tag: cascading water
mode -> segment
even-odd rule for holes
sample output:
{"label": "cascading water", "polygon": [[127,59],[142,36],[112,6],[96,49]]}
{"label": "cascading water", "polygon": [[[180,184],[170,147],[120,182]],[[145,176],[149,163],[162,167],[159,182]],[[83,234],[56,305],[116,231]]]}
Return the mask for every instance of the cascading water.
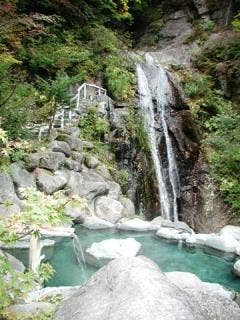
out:
{"label": "cascading water", "polygon": [[[165,71],[161,66],[154,65],[154,61],[151,55],[146,54],[147,67],[152,65],[157,72],[157,77],[155,85],[155,92],[151,92],[148,79],[144,70],[140,64],[137,65],[137,74],[140,99],[140,105],[143,110],[145,119],[145,124],[148,135],[149,143],[152,157],[155,169],[158,187],[162,215],[165,219],[177,221],[178,219],[178,209],[177,200],[180,194],[180,183],[176,161],[171,139],[168,130],[166,119],[166,115],[167,107],[172,104],[173,98],[172,89]],[[158,149],[157,137],[155,127],[155,117],[153,99],[155,96],[157,104],[157,111],[160,115],[161,122],[166,146],[168,166],[168,177],[165,177],[163,167],[161,154],[160,156]],[[171,186],[172,194],[168,194],[167,179],[169,180]]]}
{"label": "cascading water", "polygon": [[157,88],[156,86],[157,106],[159,111],[161,115],[161,119],[166,146],[168,162],[168,168],[169,178],[172,190],[173,196],[173,217],[174,221],[178,221],[178,211],[177,200],[180,195],[180,182],[179,178],[177,165],[170,136],[169,135],[168,129],[165,116],[166,114],[166,109],[173,101],[172,89],[169,82],[167,75],[164,69],[160,66],[158,66],[159,71],[158,75]]}
{"label": "cascading water", "polygon": [[166,219],[170,219],[170,207],[166,185],[164,179],[162,167],[162,163],[158,152],[156,134],[155,129],[154,106],[152,101],[152,97],[151,92],[148,85],[148,81],[146,76],[141,66],[138,63],[137,68],[137,74],[138,82],[140,97],[140,104],[143,110],[144,114],[145,122],[145,126],[147,131],[151,153],[155,170],[158,185],[159,197],[161,206],[161,210],[162,216]]}
{"label": "cascading water", "polygon": [[84,252],[82,248],[81,244],[77,235],[74,234],[73,237],[73,246],[75,255],[78,263],[81,268],[83,276],[83,278],[85,278],[85,274],[86,264]]}

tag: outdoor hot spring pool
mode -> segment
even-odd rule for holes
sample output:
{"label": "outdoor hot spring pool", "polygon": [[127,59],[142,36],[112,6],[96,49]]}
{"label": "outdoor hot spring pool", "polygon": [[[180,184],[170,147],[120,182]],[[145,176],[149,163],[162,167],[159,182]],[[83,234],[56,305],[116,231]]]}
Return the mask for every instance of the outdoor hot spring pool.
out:
{"label": "outdoor hot spring pool", "polygon": [[[234,276],[231,272],[235,259],[233,256],[225,255],[205,249],[182,246],[172,243],[156,237],[153,233],[141,233],[121,231],[101,231],[95,230],[91,231],[87,229],[77,226],[75,231],[84,250],[93,243],[112,238],[121,239],[132,237],[142,244],[142,248],[140,254],[144,255],[157,263],[163,272],[176,271],[190,272],[196,274],[201,280],[221,284],[234,290],[240,292],[240,279]],[[84,284],[98,268],[88,265],[82,268],[77,261],[73,246],[73,240],[66,238],[57,240],[55,246],[43,249],[43,253],[46,257],[46,261],[51,263],[55,270],[55,274],[51,280],[45,286],[70,286]],[[27,250],[19,249],[11,252],[22,261],[26,263],[27,259]]]}

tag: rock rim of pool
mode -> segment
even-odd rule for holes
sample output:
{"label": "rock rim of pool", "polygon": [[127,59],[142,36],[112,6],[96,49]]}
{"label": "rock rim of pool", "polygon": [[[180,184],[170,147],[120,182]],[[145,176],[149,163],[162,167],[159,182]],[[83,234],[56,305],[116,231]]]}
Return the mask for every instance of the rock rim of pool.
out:
{"label": "rock rim of pool", "polygon": [[112,238],[114,239],[109,239],[98,242],[93,243],[90,247],[85,250],[85,259],[87,263],[96,267],[101,267],[106,264],[111,260],[120,258],[125,257],[132,257],[136,256],[139,252],[141,248],[141,244],[133,238],[121,239],[116,239]]}
{"label": "rock rim of pool", "polygon": [[181,319],[190,320],[223,320],[228,319],[235,320],[239,320],[240,308],[231,298],[229,294],[224,292],[222,288],[205,285],[196,277],[193,285],[189,280],[192,276],[186,275],[180,284],[179,274],[164,274],[155,263],[143,256],[115,259],[95,273],[90,279],[85,286],[81,288],[69,299],[62,302],[53,320],[96,320],[109,319],[120,320],[124,319],[133,320],[153,320],[157,319],[172,320],[177,320]]}

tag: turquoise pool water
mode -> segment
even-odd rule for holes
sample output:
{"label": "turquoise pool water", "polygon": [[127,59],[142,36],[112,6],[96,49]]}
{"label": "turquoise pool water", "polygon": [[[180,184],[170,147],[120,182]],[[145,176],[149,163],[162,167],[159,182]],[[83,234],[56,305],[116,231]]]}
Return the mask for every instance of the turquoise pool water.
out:
{"label": "turquoise pool water", "polygon": [[[209,251],[199,248],[192,248],[185,246],[180,247],[176,244],[157,238],[154,234],[150,233],[117,232],[109,231],[90,231],[78,226],[76,232],[83,248],[90,246],[94,242],[98,242],[106,239],[115,238],[124,238],[133,237],[143,245],[140,253],[150,258],[158,264],[162,271],[166,272],[171,271],[181,271],[194,273],[203,281],[213,282],[221,284],[234,290],[240,292],[240,280],[231,273],[234,262],[234,257],[220,254],[220,253]],[[45,285],[50,286],[77,285],[85,283],[94,272],[98,269],[87,264],[84,271],[78,263],[74,252],[72,240],[68,239],[59,239],[54,247],[43,249],[47,261],[50,262],[56,271],[54,277]],[[14,252],[21,260],[26,261],[26,252],[19,250]]]}

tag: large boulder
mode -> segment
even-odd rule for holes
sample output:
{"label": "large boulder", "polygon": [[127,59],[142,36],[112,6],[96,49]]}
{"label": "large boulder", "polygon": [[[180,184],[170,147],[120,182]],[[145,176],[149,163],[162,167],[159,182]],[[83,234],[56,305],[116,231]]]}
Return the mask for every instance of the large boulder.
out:
{"label": "large boulder", "polygon": [[41,168],[48,169],[54,171],[58,170],[58,169],[64,165],[65,161],[65,156],[63,153],[59,152],[50,152],[43,154],[40,159],[39,166]]}
{"label": "large boulder", "polygon": [[65,167],[70,170],[72,170],[78,172],[82,171],[82,166],[80,162],[72,159],[66,159],[65,163]]}
{"label": "large boulder", "polygon": [[240,227],[238,226],[227,225],[221,229],[219,233],[222,236],[230,236],[237,240],[238,241],[240,241]]}
{"label": "large boulder", "polygon": [[85,165],[88,167],[86,168],[93,169],[97,168],[100,162],[99,161],[95,156],[87,156],[85,160]]}
{"label": "large boulder", "polygon": [[197,287],[194,295],[180,288],[167,278],[165,274],[161,272],[157,265],[150,260],[144,257],[138,256],[139,257],[115,259],[95,273],[84,287],[80,288],[76,294],[61,304],[54,318],[56,320],[105,320],[109,319],[120,320],[154,320],[158,319],[171,320],[224,320],[228,319],[235,320],[239,320],[239,314],[240,310],[237,304],[231,300],[216,294],[215,296],[200,292]]}
{"label": "large boulder", "polygon": [[169,220],[163,220],[161,226],[161,227],[166,228],[170,228],[178,230],[178,231],[187,233],[192,234],[194,233],[192,229],[184,222],[180,221],[177,221],[173,222]]}
{"label": "large boulder", "polygon": [[68,144],[72,151],[80,151],[80,153],[83,149],[83,144],[81,140],[77,137],[73,135],[60,134],[56,139],[60,141],[62,141]]}
{"label": "large boulder", "polygon": [[138,218],[133,218],[135,219],[128,220],[121,223],[118,223],[117,226],[118,229],[128,231],[132,231],[143,232],[150,231],[154,230],[154,228],[149,221],[145,221]]}
{"label": "large boulder", "polygon": [[12,216],[21,212],[21,209],[19,205],[14,203],[2,203],[4,204],[0,204],[0,216],[3,216],[7,218]]}
{"label": "large boulder", "polygon": [[91,208],[87,202],[82,204],[80,204],[72,202],[73,203],[68,203],[65,207],[65,213],[70,217],[76,222],[78,223],[82,223],[84,222],[86,218],[90,216],[92,212]]}
{"label": "large boulder", "polygon": [[50,146],[49,146],[51,151],[56,152],[60,152],[64,154],[68,157],[71,155],[71,149],[68,143],[67,143],[63,141],[57,141],[55,140],[51,142]]}
{"label": "large boulder", "polygon": [[220,284],[204,282],[200,280],[197,276],[191,273],[185,272],[167,272],[165,274],[171,282],[181,289],[185,290],[186,291],[190,294],[191,294],[197,291],[200,292],[204,293],[205,292],[210,295],[218,295],[228,299],[232,299],[236,296],[233,292],[226,289],[222,286]]}
{"label": "large boulder", "polygon": [[95,211],[96,215],[100,218],[108,221],[112,223],[115,223],[122,218],[124,209],[122,205],[119,201],[113,199],[106,196],[103,196],[96,199],[95,204]]}
{"label": "large boulder", "polygon": [[59,190],[63,189],[67,182],[67,180],[65,176],[60,172],[62,171],[57,171],[54,173],[51,172],[43,169],[39,169],[38,171],[37,178],[37,184],[40,190],[49,195],[50,195]]}
{"label": "large boulder", "polygon": [[238,241],[236,240],[231,236],[221,236],[217,234],[210,234],[206,239],[204,245],[217,250],[230,253],[235,253],[236,249],[239,245]]}
{"label": "large boulder", "polygon": [[121,192],[121,188],[119,184],[113,181],[109,181],[108,183],[109,189],[108,197],[113,198],[111,199],[119,200],[119,199]]}
{"label": "large boulder", "polygon": [[10,174],[14,183],[15,184],[17,188],[23,188],[34,187],[36,186],[35,179],[34,175],[29,173],[24,167],[21,163],[12,163],[10,167]]}
{"label": "large boulder", "polygon": [[120,196],[119,200],[123,206],[124,207],[123,216],[130,219],[131,217],[132,219],[135,215],[135,207],[133,203],[129,198],[122,196]]}
{"label": "large boulder", "polygon": [[88,264],[98,267],[101,267],[107,263],[111,260],[123,257],[135,257],[139,252],[141,248],[141,244],[131,237],[126,239],[110,239],[101,241],[97,243],[93,243],[90,247],[85,250],[85,257]]}
{"label": "large boulder", "polygon": [[89,171],[84,171],[80,173],[71,171],[68,172],[69,176],[67,186],[70,192],[86,198],[88,200],[92,200],[96,197],[102,195],[107,194],[109,190],[109,188],[107,184],[103,178],[93,170],[87,170]]}

